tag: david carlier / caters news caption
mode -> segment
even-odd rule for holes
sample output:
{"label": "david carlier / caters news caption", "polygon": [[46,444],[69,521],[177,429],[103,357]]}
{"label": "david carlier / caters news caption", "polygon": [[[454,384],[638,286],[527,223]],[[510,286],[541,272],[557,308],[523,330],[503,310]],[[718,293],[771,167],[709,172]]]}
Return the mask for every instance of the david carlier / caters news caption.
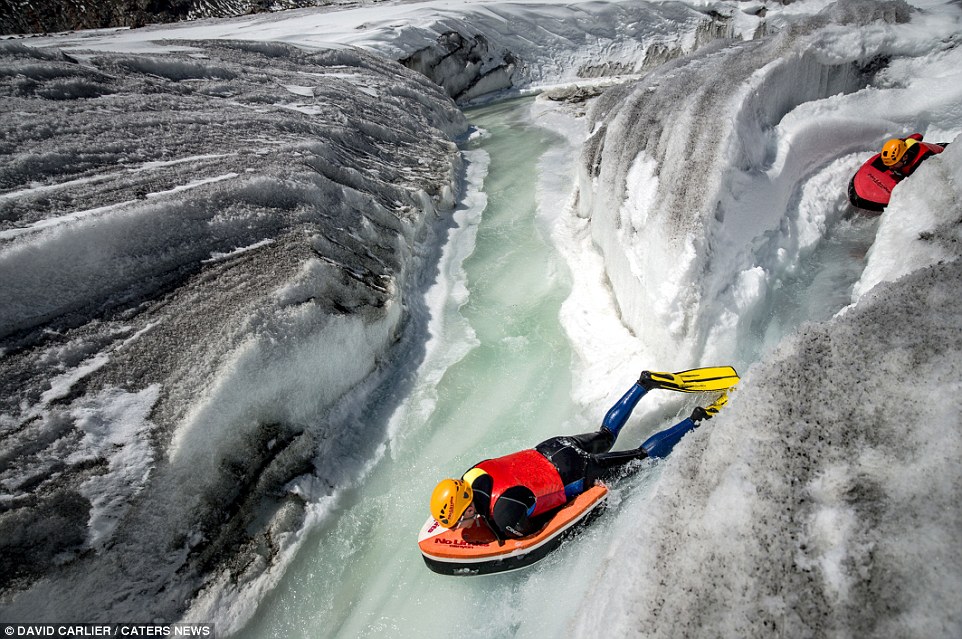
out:
{"label": "david carlier / caters news caption", "polygon": [[211,639],[215,637],[214,624],[201,623],[197,624],[180,623],[176,624],[147,624],[131,623],[109,624],[78,624],[60,623],[56,624],[28,623],[11,624],[6,623],[2,625],[2,637],[30,637],[41,638],[64,637],[196,637]]}

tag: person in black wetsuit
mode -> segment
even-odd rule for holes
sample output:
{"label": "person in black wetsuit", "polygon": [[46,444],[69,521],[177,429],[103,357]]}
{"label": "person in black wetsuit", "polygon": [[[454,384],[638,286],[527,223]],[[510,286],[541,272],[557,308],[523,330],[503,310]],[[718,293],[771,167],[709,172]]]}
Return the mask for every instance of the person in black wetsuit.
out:
{"label": "person in black wetsuit", "polygon": [[683,436],[698,426],[699,422],[712,416],[725,401],[725,395],[707,408],[697,407],[689,417],[670,428],[653,435],[638,448],[622,451],[610,452],[619,434],[639,400],[651,389],[658,387],[645,370],[639,379],[607,413],[599,431],[577,435],[553,437],[530,449],[481,462],[467,471],[461,479],[445,479],[437,485],[431,499],[431,513],[441,525],[448,528],[473,524],[476,517],[484,520],[499,539],[527,536],[539,530],[556,509],[583,492],[597,481],[611,478],[631,462],[649,457],[665,457]]}

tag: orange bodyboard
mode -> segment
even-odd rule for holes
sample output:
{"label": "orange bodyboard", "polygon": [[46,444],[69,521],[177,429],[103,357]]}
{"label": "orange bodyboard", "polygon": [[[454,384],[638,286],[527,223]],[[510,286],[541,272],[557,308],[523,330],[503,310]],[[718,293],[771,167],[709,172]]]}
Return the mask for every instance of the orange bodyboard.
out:
{"label": "orange bodyboard", "polygon": [[604,504],[608,491],[604,485],[595,485],[556,511],[540,531],[527,537],[506,539],[501,545],[490,529],[479,518],[473,526],[461,529],[445,529],[431,516],[419,533],[418,544],[428,568],[443,574],[484,574],[521,568],[541,559],[557,546],[569,532],[585,521]]}

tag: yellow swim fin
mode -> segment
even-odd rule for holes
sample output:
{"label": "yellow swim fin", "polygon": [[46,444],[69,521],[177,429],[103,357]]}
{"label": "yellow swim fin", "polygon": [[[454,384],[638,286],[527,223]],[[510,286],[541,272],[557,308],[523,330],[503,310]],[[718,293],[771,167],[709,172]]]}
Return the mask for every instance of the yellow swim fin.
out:
{"label": "yellow swim fin", "polygon": [[638,383],[648,390],[655,388],[694,393],[699,392],[724,391],[733,387],[739,382],[739,376],[733,367],[729,366],[698,368],[675,373],[643,371]]}

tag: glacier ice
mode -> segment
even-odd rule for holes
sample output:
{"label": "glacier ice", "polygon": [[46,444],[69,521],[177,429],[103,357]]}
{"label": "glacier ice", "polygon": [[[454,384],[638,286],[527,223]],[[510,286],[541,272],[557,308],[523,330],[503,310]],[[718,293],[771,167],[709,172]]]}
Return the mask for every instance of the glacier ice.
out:
{"label": "glacier ice", "polygon": [[[149,55],[102,53],[82,58],[13,43],[2,46],[4,119],[5,156],[0,166],[0,261],[3,437],[4,441],[3,584],[27,583],[60,565],[75,583],[44,598],[57,610],[88,610],[87,597],[122,582],[100,605],[97,619],[137,616],[142,609],[173,619],[208,566],[225,560],[224,549],[246,547],[247,562],[270,560],[269,531],[295,528],[303,500],[284,486],[298,475],[314,473],[332,485],[343,480],[350,461],[325,462],[324,442],[350,418],[328,412],[346,392],[364,394],[364,382],[398,340],[425,328],[402,312],[430,277],[440,228],[458,195],[461,159],[454,140],[467,129],[463,115],[435,85],[394,62],[356,49],[305,51],[289,45],[225,41],[189,43],[180,53]],[[117,561],[126,562],[129,577],[116,582]],[[166,598],[152,593],[158,579],[168,584]]]}
{"label": "glacier ice", "polygon": [[[1,389],[0,540],[22,553],[2,564],[27,591],[5,607],[5,617],[96,608],[104,615],[177,617],[204,583],[265,593],[295,546],[307,499],[324,511],[382,453],[357,423],[356,407],[396,382],[388,352],[419,356],[428,313],[418,295],[438,258],[436,216],[457,199],[461,167],[454,141],[466,125],[448,96],[470,103],[492,90],[554,87],[591,100],[570,135],[586,138],[570,209],[556,204],[556,238],[579,272],[561,317],[580,359],[578,401],[596,408],[618,372],[652,360],[667,368],[723,358],[751,366],[729,408],[656,471],[652,497],[621,502],[609,548],[583,562],[572,583],[597,574],[597,584],[558,616],[570,634],[653,634],[932,636],[958,630],[957,526],[958,440],[958,152],[946,152],[900,187],[868,256],[848,310],[829,321],[803,326],[790,338],[765,328],[776,292],[837,231],[856,226],[840,185],[862,157],[891,135],[923,129],[928,140],[954,140],[960,131],[959,11],[951,2],[808,1],[762,7],[753,3],[486,3],[452,9],[437,3],[386,4],[371,12],[312,13],[110,33],[78,33],[3,45],[0,64],[5,151],[0,167]],[[444,88],[384,57],[425,70]],[[527,610],[510,617],[523,635]]]}

